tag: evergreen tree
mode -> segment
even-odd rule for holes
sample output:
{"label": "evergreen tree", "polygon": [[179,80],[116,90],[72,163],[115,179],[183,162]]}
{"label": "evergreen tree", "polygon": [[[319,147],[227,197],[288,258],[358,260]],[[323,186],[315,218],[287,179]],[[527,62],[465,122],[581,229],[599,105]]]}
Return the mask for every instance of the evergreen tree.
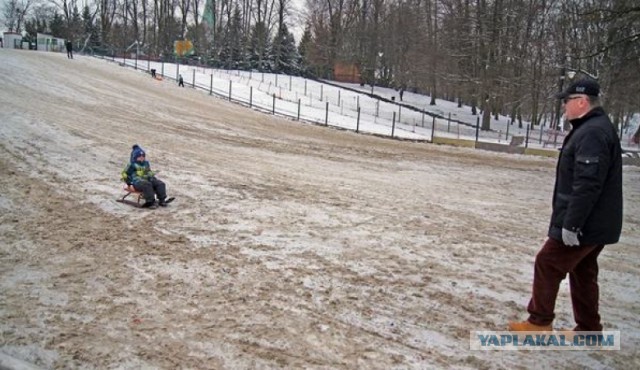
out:
{"label": "evergreen tree", "polygon": [[224,68],[235,69],[246,69],[247,67],[245,52],[245,39],[242,28],[242,19],[240,9],[236,7],[233,15],[223,37],[220,54],[220,62]]}
{"label": "evergreen tree", "polygon": [[67,28],[63,19],[61,15],[56,12],[55,11],[53,18],[50,23],[49,26],[49,30],[51,34],[55,37],[64,37],[66,34]]}
{"label": "evergreen tree", "polygon": [[86,46],[91,47],[98,46],[100,43],[98,28],[95,25],[88,5],[85,5],[82,15],[83,33],[83,42],[86,42]]}
{"label": "evergreen tree", "polygon": [[231,52],[230,47],[231,49],[230,33],[228,28],[226,28],[221,36],[221,42],[220,51],[218,55],[218,59],[221,67],[225,69],[231,69]]}
{"label": "evergreen tree", "polygon": [[232,38],[230,47],[232,59],[235,63],[236,68],[242,69],[246,69],[249,67],[246,58],[246,36],[243,30],[242,23],[243,22],[241,13],[239,7],[236,7],[232,20],[231,28],[230,29]]}
{"label": "evergreen tree", "polygon": [[67,38],[72,41],[78,41],[82,35],[83,31],[83,20],[77,6],[74,6],[69,26]]}
{"label": "evergreen tree", "polygon": [[273,51],[274,71],[276,72],[294,75],[300,75],[299,60],[298,50],[296,49],[294,36],[288,31],[286,24],[282,24],[278,31],[273,43]]}
{"label": "evergreen tree", "polygon": [[30,42],[36,42],[38,32],[41,32],[38,28],[40,24],[37,19],[38,18],[33,18],[30,20],[25,21],[25,29],[26,35],[23,37],[23,41]]}
{"label": "evergreen tree", "polygon": [[312,46],[312,36],[309,24],[307,25],[301,38],[298,48],[298,57],[299,55],[298,63],[301,75],[306,76],[312,76],[310,65],[311,65],[310,58],[310,49]]}
{"label": "evergreen tree", "polygon": [[305,52],[309,68],[315,76],[322,78],[330,78],[332,69],[332,45],[332,35],[330,27],[325,23],[323,19],[318,19],[316,23],[311,24],[312,36],[310,43],[308,45],[311,47],[306,48]]}
{"label": "evergreen tree", "polygon": [[37,27],[37,31],[41,33],[45,33],[48,32],[49,27],[48,27],[46,19],[42,19],[37,21],[38,26]]}
{"label": "evergreen tree", "polygon": [[255,69],[265,72],[270,72],[272,69],[272,65],[270,57],[270,48],[268,31],[264,22],[257,22],[254,26],[252,31],[250,45],[249,43],[248,56],[251,69]]}

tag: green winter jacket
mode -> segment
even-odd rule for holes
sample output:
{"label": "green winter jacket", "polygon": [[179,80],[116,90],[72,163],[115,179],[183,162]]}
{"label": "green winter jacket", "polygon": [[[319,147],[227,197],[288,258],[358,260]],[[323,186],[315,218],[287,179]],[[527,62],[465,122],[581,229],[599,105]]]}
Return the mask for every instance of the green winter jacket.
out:
{"label": "green winter jacket", "polygon": [[125,167],[121,173],[122,180],[128,184],[132,184],[135,185],[141,181],[149,181],[155,174],[150,168],[150,163],[146,160],[142,162],[136,162],[138,161],[131,162]]}

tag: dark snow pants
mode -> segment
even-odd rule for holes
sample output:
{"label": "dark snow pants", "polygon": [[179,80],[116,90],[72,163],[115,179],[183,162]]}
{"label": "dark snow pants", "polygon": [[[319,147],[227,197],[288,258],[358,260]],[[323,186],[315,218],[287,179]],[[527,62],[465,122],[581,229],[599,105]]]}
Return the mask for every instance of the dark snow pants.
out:
{"label": "dark snow pants", "polygon": [[136,190],[143,192],[144,196],[146,202],[153,202],[155,199],[156,194],[158,199],[159,200],[164,200],[166,197],[166,188],[164,182],[153,177],[149,180],[144,180],[137,182],[134,186]]}
{"label": "dark snow pants", "polygon": [[528,305],[529,321],[536,325],[550,325],[555,317],[554,312],[556,299],[561,281],[569,274],[570,291],[575,321],[577,325],[574,330],[579,331],[602,331],[598,306],[599,302],[598,269],[597,258],[605,245],[597,245],[573,247],[566,246],[560,241],[549,238],[536,256],[532,297]]}

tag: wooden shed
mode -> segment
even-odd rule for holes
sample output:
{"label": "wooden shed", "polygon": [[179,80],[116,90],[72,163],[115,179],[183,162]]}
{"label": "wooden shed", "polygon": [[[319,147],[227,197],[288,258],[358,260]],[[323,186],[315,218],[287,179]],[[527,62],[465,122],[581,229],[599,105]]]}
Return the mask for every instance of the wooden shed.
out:
{"label": "wooden shed", "polygon": [[335,80],[340,82],[355,83],[360,83],[361,81],[360,69],[355,63],[341,62],[336,62],[334,65],[334,71],[333,75]]}

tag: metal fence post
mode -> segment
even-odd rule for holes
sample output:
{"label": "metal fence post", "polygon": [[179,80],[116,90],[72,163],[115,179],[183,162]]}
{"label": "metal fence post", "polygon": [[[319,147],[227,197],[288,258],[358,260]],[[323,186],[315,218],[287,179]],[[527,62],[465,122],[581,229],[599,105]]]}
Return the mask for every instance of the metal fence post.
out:
{"label": "metal fence post", "polygon": [[325,122],[325,126],[328,126],[328,118],[329,106],[329,102],[326,102],[326,107]]}
{"label": "metal fence post", "polygon": [[527,124],[526,131],[525,148],[525,150],[528,146],[529,136],[530,128],[530,124]]}
{"label": "metal fence post", "polygon": [[275,114],[275,110],[276,100],[276,95],[277,94],[273,93],[273,101],[272,114],[276,115]]}
{"label": "metal fence post", "polygon": [[193,72],[192,83],[192,88],[195,88],[195,77],[196,71],[194,68]]}
{"label": "metal fence post", "polygon": [[480,118],[478,115],[476,122],[476,133],[475,142],[477,143],[479,139],[479,128],[480,122]]}
{"label": "metal fence post", "polygon": [[233,100],[232,99],[232,80],[229,80],[229,101]]}
{"label": "metal fence post", "polygon": [[249,104],[250,109],[252,106],[252,102],[253,88],[254,87],[250,86],[250,89]]}
{"label": "metal fence post", "polygon": [[431,141],[433,144],[435,132],[435,126],[436,122],[435,120],[435,116],[433,116],[432,123],[431,137]]}
{"label": "metal fence post", "polygon": [[357,120],[356,133],[360,132],[359,131],[360,115],[360,108],[358,105],[357,110]]}
{"label": "metal fence post", "polygon": [[543,131],[543,127],[541,125],[540,127],[539,143],[540,144],[542,144]]}
{"label": "metal fence post", "polygon": [[391,136],[393,139],[394,135],[395,127],[396,117],[396,113],[394,110],[393,114],[392,123],[392,127]]}
{"label": "metal fence post", "polygon": [[298,122],[300,120],[300,116],[301,104],[301,100],[299,97],[298,101],[297,118]]}
{"label": "metal fence post", "polygon": [[213,73],[211,73],[210,80],[210,90],[209,94],[212,95],[213,78]]}

